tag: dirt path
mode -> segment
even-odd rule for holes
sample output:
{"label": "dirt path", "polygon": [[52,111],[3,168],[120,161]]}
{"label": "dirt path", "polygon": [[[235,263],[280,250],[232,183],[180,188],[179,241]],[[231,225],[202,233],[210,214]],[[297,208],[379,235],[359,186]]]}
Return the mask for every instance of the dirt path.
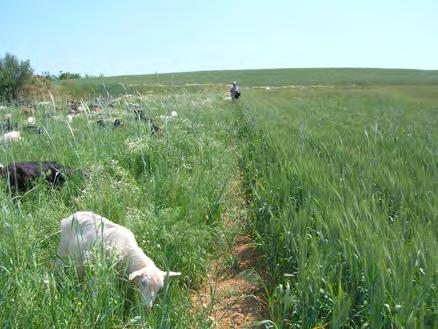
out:
{"label": "dirt path", "polygon": [[257,266],[260,259],[255,247],[250,238],[243,233],[248,219],[247,206],[242,193],[241,177],[235,177],[229,185],[226,195],[226,212],[223,217],[225,228],[232,238],[228,250],[210,265],[208,273],[208,278],[202,288],[193,292],[191,298],[194,309],[208,316],[214,327],[219,329],[238,328],[256,328],[256,322],[267,318],[262,295],[262,289],[257,271]]}

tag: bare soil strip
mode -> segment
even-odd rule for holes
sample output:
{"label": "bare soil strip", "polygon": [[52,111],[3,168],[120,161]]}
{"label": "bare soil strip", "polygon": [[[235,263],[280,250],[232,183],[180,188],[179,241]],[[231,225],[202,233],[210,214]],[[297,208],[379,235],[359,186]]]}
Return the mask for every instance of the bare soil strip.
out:
{"label": "bare soil strip", "polygon": [[225,329],[232,328],[256,328],[256,322],[267,318],[266,310],[262,292],[261,282],[257,273],[257,267],[260,257],[257,253],[256,248],[249,237],[241,234],[247,220],[247,206],[242,192],[241,177],[236,177],[229,185],[226,195],[227,203],[226,207],[227,211],[223,217],[225,228],[235,233],[231,249],[210,264],[208,278],[203,287],[193,292],[191,298],[193,307],[200,313],[207,315],[215,328]]}

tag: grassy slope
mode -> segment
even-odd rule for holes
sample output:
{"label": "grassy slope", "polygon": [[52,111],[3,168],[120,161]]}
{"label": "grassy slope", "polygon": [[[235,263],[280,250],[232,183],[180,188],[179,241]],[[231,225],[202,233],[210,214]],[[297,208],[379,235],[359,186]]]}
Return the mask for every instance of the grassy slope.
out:
{"label": "grassy slope", "polygon": [[175,86],[187,84],[229,84],[236,79],[242,87],[253,86],[313,85],[438,85],[438,71],[409,70],[393,69],[358,69],[340,68],[338,69],[277,69],[255,70],[211,71],[200,72],[176,73],[153,75],[135,75],[60,81],[58,87],[75,95],[92,94],[105,94],[107,90],[112,94],[118,94],[126,92],[145,91],[154,90],[153,85],[159,84],[169,86]]}

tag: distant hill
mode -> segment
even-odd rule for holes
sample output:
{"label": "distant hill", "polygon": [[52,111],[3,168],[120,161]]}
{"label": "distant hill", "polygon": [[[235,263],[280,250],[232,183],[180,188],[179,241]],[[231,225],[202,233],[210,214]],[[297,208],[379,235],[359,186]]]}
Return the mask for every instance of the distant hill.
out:
{"label": "distant hill", "polygon": [[107,91],[113,94],[141,90],[145,87],[164,85],[170,87],[174,86],[202,84],[229,84],[233,81],[237,81],[242,86],[272,86],[295,85],[438,85],[438,70],[387,69],[363,68],[302,68],[297,69],[277,69],[243,70],[207,71],[176,73],[118,76],[98,78],[89,78],[74,80],[62,80],[57,83],[62,90],[74,93],[103,93]]}

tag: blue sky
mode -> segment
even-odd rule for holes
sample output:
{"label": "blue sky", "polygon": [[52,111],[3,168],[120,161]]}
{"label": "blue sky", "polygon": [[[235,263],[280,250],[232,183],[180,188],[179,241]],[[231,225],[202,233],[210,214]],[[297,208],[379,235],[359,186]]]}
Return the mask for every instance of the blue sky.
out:
{"label": "blue sky", "polygon": [[29,59],[36,72],[48,71],[55,73],[62,71],[110,75],[223,69],[297,67],[370,67],[438,69],[438,0],[318,0],[298,1],[292,0],[254,1],[208,0],[167,1],[63,0],[0,0],[0,57],[7,51],[23,59]]}

